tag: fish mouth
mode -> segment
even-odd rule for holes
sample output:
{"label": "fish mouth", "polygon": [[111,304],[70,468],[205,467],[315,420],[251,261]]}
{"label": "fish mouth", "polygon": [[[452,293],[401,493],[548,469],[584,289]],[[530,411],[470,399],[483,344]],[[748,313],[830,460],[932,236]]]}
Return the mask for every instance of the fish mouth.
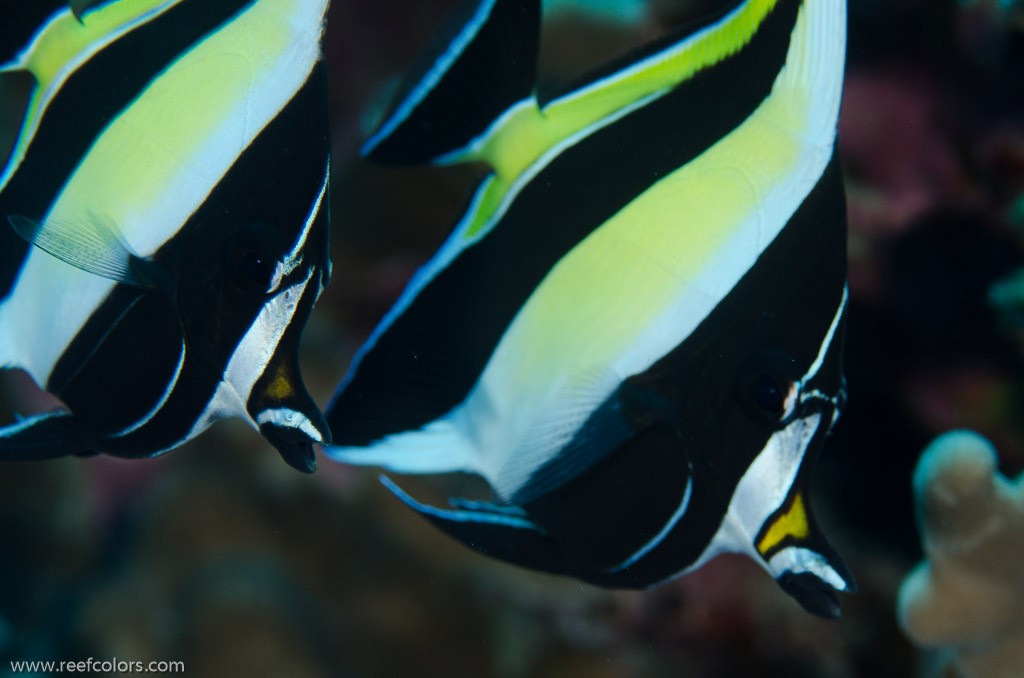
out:
{"label": "fish mouth", "polygon": [[788,571],[779,576],[777,580],[782,589],[796,600],[807,612],[824,619],[837,619],[841,613],[835,589],[831,585],[820,578],[809,572],[796,573]]}
{"label": "fish mouth", "polygon": [[284,461],[290,466],[301,472],[310,474],[316,472],[317,464],[314,445],[319,444],[325,445],[330,443],[331,437],[325,424],[318,426],[303,415],[294,413],[303,420],[299,425],[284,425],[271,421],[262,422],[259,427],[260,432],[278,451]]}
{"label": "fish mouth", "polygon": [[290,466],[301,472],[309,474],[316,472],[317,464],[314,448],[314,441],[304,434],[288,428],[269,425],[261,427],[261,434],[270,441],[278,451],[285,462]]}

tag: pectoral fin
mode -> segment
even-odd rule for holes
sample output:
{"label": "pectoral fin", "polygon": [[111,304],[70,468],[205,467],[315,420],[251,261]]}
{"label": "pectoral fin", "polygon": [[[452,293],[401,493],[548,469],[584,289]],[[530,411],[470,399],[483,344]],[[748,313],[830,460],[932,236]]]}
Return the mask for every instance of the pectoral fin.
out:
{"label": "pectoral fin", "polygon": [[[527,504],[565,485],[598,463],[638,432],[623,415],[618,395],[619,385],[613,385],[620,379],[611,370],[601,370],[582,376],[574,388],[565,388],[547,404],[524,441],[507,460],[491,483],[498,495],[520,504]],[[558,433],[579,409],[592,413],[567,441]]]}
{"label": "pectoral fin", "polygon": [[169,285],[169,279],[156,264],[137,255],[119,232],[115,224],[109,219],[90,213],[86,218],[75,220],[48,220],[44,222],[35,221],[22,216],[12,215],[7,218],[15,232],[26,241],[65,263],[92,274],[132,286],[151,289],[163,289]]}

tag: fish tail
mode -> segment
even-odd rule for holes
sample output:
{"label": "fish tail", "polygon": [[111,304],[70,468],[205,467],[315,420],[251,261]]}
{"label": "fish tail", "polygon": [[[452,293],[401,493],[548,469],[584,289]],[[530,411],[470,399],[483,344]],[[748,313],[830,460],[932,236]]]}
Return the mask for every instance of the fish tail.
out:
{"label": "fish tail", "polygon": [[415,164],[433,161],[448,164],[461,161],[465,149],[482,136],[500,114],[516,103],[531,96],[535,85],[541,10],[539,0],[465,0],[451,12],[430,49],[426,50],[403,83],[384,121],[362,148],[362,154],[373,161],[394,164]]}

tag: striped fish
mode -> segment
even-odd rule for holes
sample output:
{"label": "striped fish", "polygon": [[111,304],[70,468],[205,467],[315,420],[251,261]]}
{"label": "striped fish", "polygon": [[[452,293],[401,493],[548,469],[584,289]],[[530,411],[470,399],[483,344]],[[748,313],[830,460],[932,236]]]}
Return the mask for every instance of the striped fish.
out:
{"label": "striped fish", "polygon": [[148,457],[179,446],[222,417],[241,417],[259,430],[294,468],[314,470],[313,444],[329,441],[329,428],[300,379],[298,341],[312,305],[329,278],[327,200],[329,160],[326,83],[320,45],[327,0],[125,0],[60,3],[3,1],[0,5],[0,249],[0,366],[22,368],[68,407],[0,427],[0,460],[33,459],[104,452],[123,457]]}
{"label": "striped fish", "polygon": [[733,0],[716,15],[606,69],[566,92],[541,99],[534,88],[540,10],[536,1],[487,0],[466,6],[403,90],[396,104],[364,149],[370,159],[394,163],[485,163],[491,168],[444,245],[418,273],[360,351],[328,410],[335,459],[408,473],[470,472],[486,479],[496,496],[490,503],[453,498],[446,509],[418,502],[385,477],[385,484],[433,523],[478,551],[513,563],[610,587],[647,587],[692,570],[721,552],[742,552],[760,564],[807,610],[825,617],[839,615],[835,591],[853,591],[853,578],[817,527],[807,495],[812,465],[845,400],[841,360],[846,304],[845,205],[834,146],[845,56],[845,0]]}

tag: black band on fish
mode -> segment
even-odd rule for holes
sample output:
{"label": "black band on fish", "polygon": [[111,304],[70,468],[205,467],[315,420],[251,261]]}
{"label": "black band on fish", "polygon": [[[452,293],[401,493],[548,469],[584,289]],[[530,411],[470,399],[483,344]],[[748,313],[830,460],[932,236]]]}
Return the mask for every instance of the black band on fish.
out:
{"label": "black band on fish", "polygon": [[530,94],[534,85],[540,29],[540,3],[536,0],[464,0],[448,17],[430,47],[423,52],[401,85],[394,104],[378,130],[363,146],[363,155],[377,162],[403,164],[428,161],[461,148],[486,129],[501,112]]}
{"label": "black band on fish", "polygon": [[9,71],[0,71],[0,102],[4,103],[0,107],[0,169],[6,164],[18,139],[21,124],[27,112],[33,89],[36,85],[36,79],[30,72],[22,70],[11,70]]}

